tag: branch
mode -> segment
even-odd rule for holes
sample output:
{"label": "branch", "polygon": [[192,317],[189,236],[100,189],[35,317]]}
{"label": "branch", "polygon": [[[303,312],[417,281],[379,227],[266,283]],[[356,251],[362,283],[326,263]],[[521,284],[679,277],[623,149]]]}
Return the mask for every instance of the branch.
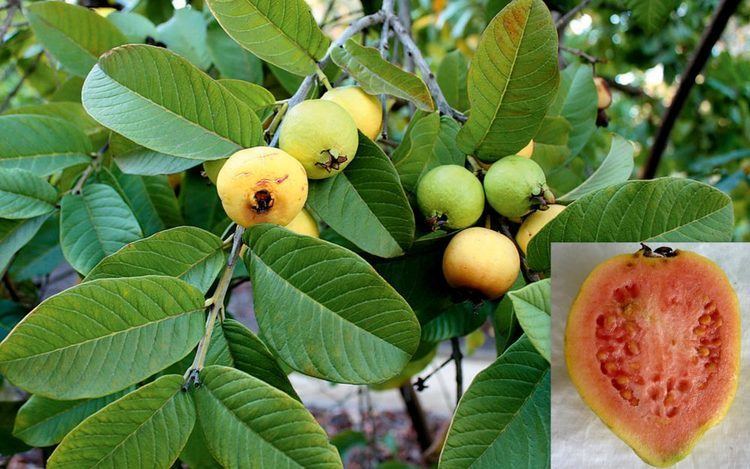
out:
{"label": "branch", "polygon": [[[401,24],[409,35],[411,36],[411,23],[410,4],[410,0],[399,0],[398,16]],[[414,64],[413,59],[405,49],[404,53],[403,62],[404,69],[409,72],[414,72]]]}
{"label": "branch", "polygon": [[666,113],[654,140],[649,157],[644,167],[642,175],[642,179],[652,179],[655,175],[660,162],[669,140],[670,134],[695,82],[697,76],[706,64],[714,45],[720,37],[726,26],[729,19],[739,6],[741,0],[722,0],[708,27],[705,31],[697,48],[682,76],[676,93]]}
{"label": "branch", "polygon": [[16,12],[20,10],[21,4],[20,0],[8,0],[6,7],[7,11],[5,20],[3,24],[0,28],[0,45],[3,45],[5,42],[5,37],[10,28],[11,28],[13,19]]}
{"label": "branch", "polygon": [[[389,50],[390,22],[389,15],[393,15],[394,11],[394,0],[383,0],[382,9],[386,15],[382,28],[379,46],[379,50],[384,60],[388,61],[389,53],[388,48]],[[381,123],[381,139],[388,139],[387,124],[388,115],[387,104],[387,98],[386,94],[381,94],[380,97],[382,118]]]}
{"label": "branch", "polygon": [[558,36],[562,35],[565,29],[572,19],[589,4],[590,4],[592,0],[584,0],[557,20],[556,25]]}
{"label": "branch", "polygon": [[413,59],[416,66],[420,71],[420,73],[436,103],[439,111],[443,114],[451,117],[460,122],[464,122],[468,119],[464,114],[454,109],[449,105],[436,81],[435,76],[430,69],[421,52],[409,33],[394,14],[388,16],[391,26],[407,52],[407,55]]}
{"label": "branch", "polygon": [[[9,106],[13,97],[19,92],[26,79],[34,72],[44,52],[40,52],[42,53],[37,54],[35,58],[31,63],[28,68],[24,71],[19,81],[15,86],[8,94],[0,105],[0,113],[4,112]],[[0,40],[4,37],[0,34]]]}
{"label": "branch", "polygon": [[[359,32],[367,28],[380,23],[385,19],[385,15],[381,10],[373,14],[365,16],[355,21],[330,45],[328,50],[317,66],[323,70],[330,60],[331,51],[343,44],[347,40]],[[304,100],[311,90],[317,75],[314,73],[305,77],[300,86],[294,94],[288,101],[287,111]],[[270,146],[277,146],[280,135],[280,132],[276,132],[270,142]]]}
{"label": "branch", "polygon": [[589,54],[579,49],[572,48],[565,46],[561,44],[559,47],[560,50],[567,52],[576,56],[582,58],[592,64],[601,63],[605,62],[604,60],[597,57]]}
{"label": "branch", "polygon": [[412,423],[412,426],[416,434],[418,442],[422,451],[426,451],[432,444],[432,439],[428,425],[417,394],[414,390],[410,381],[400,386],[399,391],[404,402],[408,414]]}
{"label": "branch", "polygon": [[452,356],[455,363],[456,373],[456,406],[459,403],[463,394],[463,375],[462,362],[463,356],[460,347],[460,343],[459,338],[455,337],[451,338],[452,352]]}

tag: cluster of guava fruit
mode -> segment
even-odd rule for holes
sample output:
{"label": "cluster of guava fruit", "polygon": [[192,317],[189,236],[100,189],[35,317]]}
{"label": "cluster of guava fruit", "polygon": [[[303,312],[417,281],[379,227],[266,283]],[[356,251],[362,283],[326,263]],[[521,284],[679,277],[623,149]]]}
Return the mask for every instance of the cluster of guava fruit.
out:
{"label": "cluster of guava fruit", "polygon": [[260,146],[241,150],[225,159],[206,162],[204,166],[205,173],[215,185],[225,211],[230,218],[240,226],[247,227],[260,223],[275,223],[301,234],[318,237],[319,229],[316,220],[304,209],[308,191],[308,179],[323,179],[331,177],[342,171],[355,157],[359,141],[358,130],[373,140],[379,134],[382,120],[381,106],[377,98],[354,86],[331,89],[319,99],[306,100],[288,110],[280,127],[279,148]]}

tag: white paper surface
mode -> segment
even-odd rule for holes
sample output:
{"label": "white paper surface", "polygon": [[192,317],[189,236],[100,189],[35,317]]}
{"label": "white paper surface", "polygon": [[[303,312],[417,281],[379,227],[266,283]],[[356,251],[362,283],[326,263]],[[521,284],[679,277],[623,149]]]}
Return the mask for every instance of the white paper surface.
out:
{"label": "white paper surface", "polygon": [[[552,469],[610,468],[625,469],[650,468],[625,443],[612,433],[583,401],[568,376],[563,353],[564,326],[572,302],[585,278],[597,264],[617,254],[636,252],[640,247],[638,243],[552,243],[552,291],[551,344],[552,350],[551,379],[552,385],[551,404]],[[705,433],[691,454],[673,467],[680,469],[729,469],[750,467],[750,243],[648,243],[652,250],[662,245],[694,251],[711,259],[724,269],[739,297],[742,317],[742,346],[740,380],[737,394],[725,419]]]}

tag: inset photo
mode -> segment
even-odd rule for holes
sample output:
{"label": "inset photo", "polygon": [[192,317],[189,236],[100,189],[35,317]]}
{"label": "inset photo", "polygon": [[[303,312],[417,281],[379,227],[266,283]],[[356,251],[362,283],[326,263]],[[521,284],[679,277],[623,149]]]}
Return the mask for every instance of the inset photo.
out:
{"label": "inset photo", "polygon": [[551,342],[552,393],[551,400],[552,469],[611,467],[745,468],[750,466],[750,451],[746,444],[750,431],[749,335],[750,279],[746,271],[750,258],[749,243],[552,243]]}

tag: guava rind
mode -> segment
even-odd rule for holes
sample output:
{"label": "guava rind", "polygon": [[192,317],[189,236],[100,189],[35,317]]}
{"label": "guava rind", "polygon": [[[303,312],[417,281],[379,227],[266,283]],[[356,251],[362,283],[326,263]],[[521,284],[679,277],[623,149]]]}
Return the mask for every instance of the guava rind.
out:
{"label": "guava rind", "polygon": [[519,228],[515,240],[525,255],[528,245],[531,240],[545,225],[551,221],[565,209],[564,205],[553,204],[548,206],[546,210],[538,210],[526,217]]}
{"label": "guava rind", "polygon": [[[569,376],[584,401],[605,424],[647,463],[659,467],[671,466],[688,455],[706,430],[720,422],[728,411],[737,389],[740,363],[740,315],[738,298],[724,272],[712,261],[693,252],[678,250],[675,257],[647,257],[641,252],[616,256],[598,265],[585,280],[570,310],[565,331],[565,355]],[[641,343],[655,352],[626,358],[640,363],[637,374],[645,375],[645,393],[633,394],[640,402],[627,405],[613,395],[614,384],[596,362],[602,343],[594,333],[599,323],[593,319],[605,316],[611,304],[606,295],[615,295],[610,286],[640,284],[635,295],[625,301],[644,311],[638,325],[655,328],[654,335],[639,337]],[[696,325],[695,318],[703,317],[710,302],[721,321],[714,331],[720,340],[716,372],[704,371],[695,357],[688,361],[695,338],[683,332]],[[694,384],[704,378],[705,386],[688,386],[679,390],[680,410],[672,415],[654,414],[652,406],[661,404],[661,395],[653,395],[651,390],[664,384],[656,376],[648,378],[653,369],[666,370],[666,376],[678,369],[680,380]],[[707,297],[710,301],[700,309],[692,305],[703,305]],[[655,346],[659,339],[665,345]],[[659,290],[654,293],[654,285],[659,285]]]}
{"label": "guava rind", "polygon": [[[322,179],[334,176],[345,168],[355,156],[359,141],[356,124],[347,111],[334,101],[315,99],[301,102],[287,111],[280,130],[279,148],[290,154],[302,164],[310,179]],[[335,168],[328,168],[320,166],[329,164],[332,155],[346,158]]]}
{"label": "guava rind", "polygon": [[334,88],[326,92],[321,98],[323,100],[329,100],[338,104],[348,112],[354,121],[358,129],[365,135],[372,140],[376,140],[381,130],[382,120],[382,108],[379,99],[375,96],[369,94],[357,86],[344,86]]}
{"label": "guava rind", "polygon": [[473,225],[480,217],[484,208],[484,193],[481,183],[470,171],[460,165],[443,165],[432,169],[420,179],[417,189],[417,202],[422,213],[427,219],[445,217],[443,227],[450,229],[461,229]]}
{"label": "guava rind", "polygon": [[516,219],[528,213],[533,207],[531,196],[543,196],[549,192],[544,172],[540,166],[534,161],[524,157],[515,155],[503,158],[492,164],[484,179],[484,187],[487,200],[494,210],[501,215],[512,219]]}

